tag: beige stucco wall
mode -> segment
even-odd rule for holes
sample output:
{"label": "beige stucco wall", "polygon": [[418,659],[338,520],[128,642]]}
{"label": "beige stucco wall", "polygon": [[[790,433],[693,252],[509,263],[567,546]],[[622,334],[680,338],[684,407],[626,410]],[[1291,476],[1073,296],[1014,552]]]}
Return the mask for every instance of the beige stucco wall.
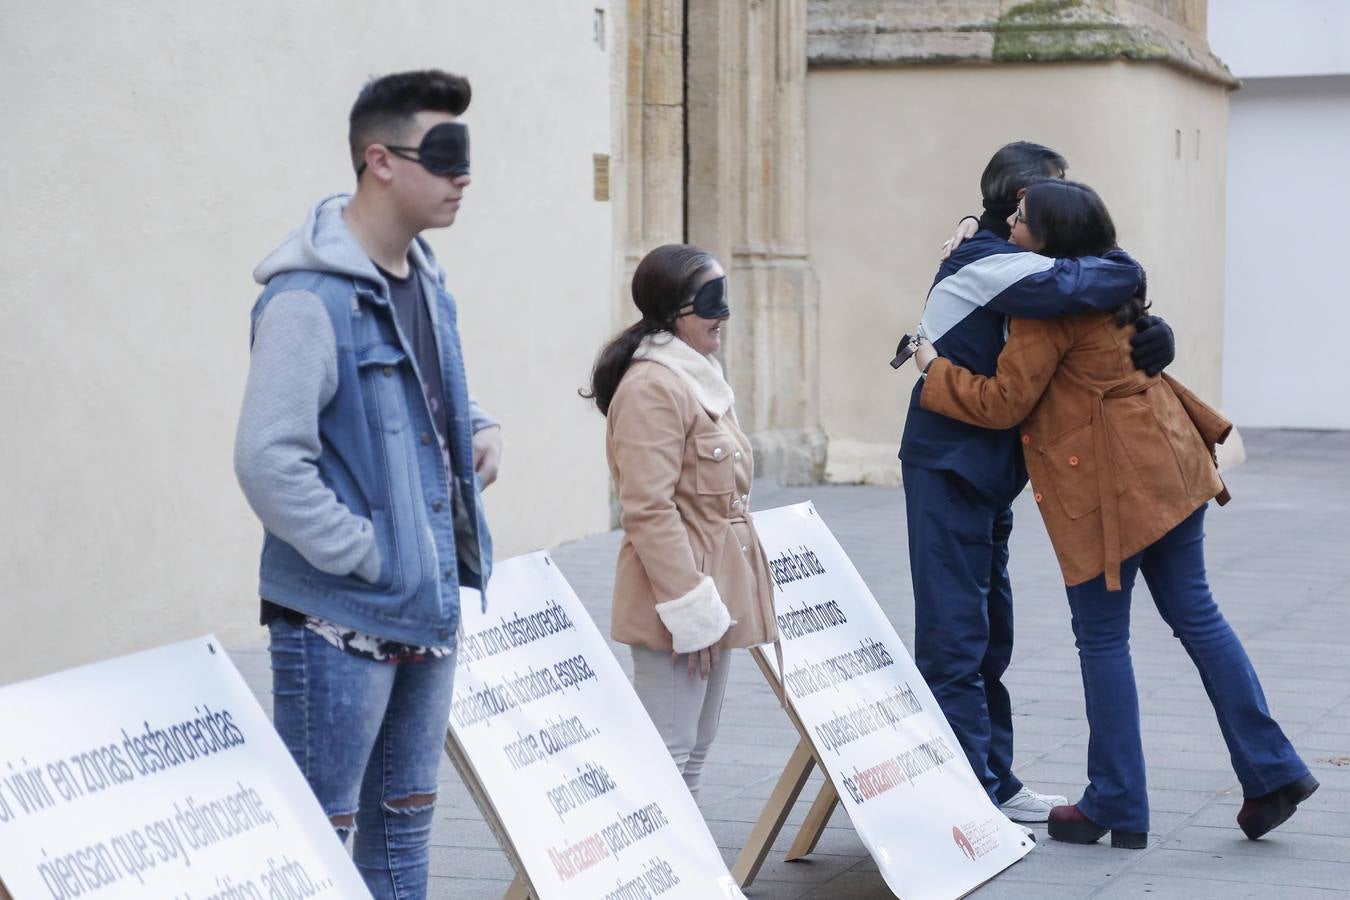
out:
{"label": "beige stucco wall", "polygon": [[928,66],[816,69],[808,77],[807,142],[809,242],[821,292],[821,411],[829,442],[828,479],[839,481],[898,481],[896,453],[915,372],[911,365],[896,373],[887,365],[900,335],[916,324],[937,266],[939,247],[962,214],[980,212],[979,175],[994,150],[1010,140],[1029,139],[1055,147],[1070,160],[1070,176],[1093,185],[1108,203],[1122,242],[1149,270],[1151,299],[1178,334],[1179,355],[1171,371],[1208,398],[1218,401],[1221,368],[1224,190],[1228,97],[1224,88],[1161,65],[1096,63],[1023,66]]}
{"label": "beige stucco wall", "polygon": [[67,5],[24,0],[6,5],[0,40],[0,116],[5,135],[0,286],[5,338],[0,355],[0,459],[1,683],[211,630],[229,639],[256,638],[256,555],[261,531],[237,490],[231,467],[232,440],[246,366],[252,266],[303,217],[313,198],[352,185],[345,145],[345,116],[358,88],[371,73],[438,65],[471,77],[474,179],[456,227],[432,237],[460,306],[472,391],[504,424],[507,444],[502,479],[487,495],[501,557],[609,527],[602,420],[574,397],[600,341],[611,331],[611,208],[592,199],[591,154],[610,150],[609,56],[592,40],[593,9],[609,4],[500,4],[466,0],[277,4],[259,0],[186,6],[165,0]]}

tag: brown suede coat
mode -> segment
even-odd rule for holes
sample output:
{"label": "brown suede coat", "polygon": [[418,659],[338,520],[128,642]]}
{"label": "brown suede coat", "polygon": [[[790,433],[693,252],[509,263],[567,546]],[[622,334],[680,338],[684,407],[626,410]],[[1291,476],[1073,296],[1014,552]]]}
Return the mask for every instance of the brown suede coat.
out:
{"label": "brown suede coat", "polygon": [[749,499],[753,469],[750,443],[737,425],[733,411],[713,419],[678,375],[659,362],[635,360],[619,384],[608,411],[607,457],[618,491],[624,535],[619,554],[613,601],[612,636],[618,642],[670,651],[673,640],[654,607],[692,592],[705,575],[711,577],[734,623],[717,645],[724,650],[773,642],[778,635],[773,606],[772,584],[764,551],[749,519]]}
{"label": "brown suede coat", "polygon": [[1056,552],[1066,584],[1077,585],[1105,573],[1108,589],[1119,590],[1120,562],[1149,546],[1212,498],[1229,499],[1215,467],[1214,446],[1226,439],[1232,424],[1169,376],[1151,377],[1134,368],[1130,355],[1133,326],[1116,326],[1113,315],[1096,313],[1051,320],[1014,319],[994,377],[977,376],[939,357],[929,368],[920,399],[923,408],[989,429],[1021,426],[1021,440],[1034,494]]}

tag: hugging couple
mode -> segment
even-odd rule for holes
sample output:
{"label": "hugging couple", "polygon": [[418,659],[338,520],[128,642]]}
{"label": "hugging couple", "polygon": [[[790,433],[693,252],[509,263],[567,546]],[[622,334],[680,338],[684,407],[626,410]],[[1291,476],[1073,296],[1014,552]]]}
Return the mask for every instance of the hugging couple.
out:
{"label": "hugging couple", "polygon": [[[1176,355],[1171,329],[1148,311],[1145,273],[1116,243],[1115,227],[1101,198],[1085,184],[1065,180],[1066,159],[1045,146],[1019,141],[999,149],[982,174],[983,215],[959,223],[929,294],[913,355],[921,374],[914,389],[900,450],[915,601],[915,659],[992,800],[1015,822],[1047,822],[1051,839],[1091,844],[1110,832],[1114,847],[1146,847],[1149,815],[1137,693],[1129,650],[1130,594],[1141,573],[1159,613],[1195,664],[1211,702],[1245,798],[1236,822],[1249,839],[1257,839],[1289,818],[1319,785],[1270,713],[1251,661],[1211,595],[1204,567],[1204,518],[1210,501],[1228,502],[1214,457],[1233,425],[1163,371]],[[1088,785],[1077,803],[1027,789],[1013,773],[1013,730],[1009,695],[1001,680],[1012,656],[1013,612],[1007,565],[1013,501],[1029,480],[1064,576],[1089,722]]]}

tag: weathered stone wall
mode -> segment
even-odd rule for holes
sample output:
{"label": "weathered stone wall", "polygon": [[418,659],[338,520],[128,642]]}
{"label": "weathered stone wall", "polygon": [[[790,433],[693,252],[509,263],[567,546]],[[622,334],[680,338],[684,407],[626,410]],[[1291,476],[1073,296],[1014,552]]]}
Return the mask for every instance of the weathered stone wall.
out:
{"label": "weathered stone wall", "polygon": [[615,212],[626,219],[618,318],[628,322],[627,280],[639,256],[663,240],[686,240],[709,247],[727,265],[735,313],[726,335],[724,357],[742,422],[755,441],[761,472],[788,481],[893,479],[906,380],[882,366],[900,332],[916,322],[936,261],[933,250],[961,213],[978,209],[977,174],[997,145],[1022,136],[1053,144],[1093,171],[1127,186],[1112,193],[1119,218],[1149,229],[1166,220],[1206,231],[1202,247],[1162,239],[1134,238],[1189,303],[1169,315],[1193,327],[1182,339],[1199,387],[1212,395],[1218,384],[1214,313],[1221,270],[1222,173],[1226,91],[1236,83],[1204,43],[1205,0],[1060,0],[1018,3],[996,0],[629,0],[624,124],[627,198]]}
{"label": "weathered stone wall", "polygon": [[737,413],[756,449],[757,470],[787,483],[816,483],[824,476],[825,440],[819,425],[819,338],[817,285],[807,255],[805,174],[806,0],[766,0],[754,3],[732,3],[721,0],[689,0],[687,233],[690,241],[712,249],[727,267],[734,315],[726,331],[724,356],[729,378],[737,393]]}
{"label": "weathered stone wall", "polygon": [[994,150],[1010,140],[1027,139],[1053,146],[1069,158],[1069,175],[1099,189],[1113,216],[1122,242],[1150,271],[1150,297],[1178,334],[1179,354],[1173,372],[1210,400],[1219,400],[1224,249],[1227,89],[1169,66],[1095,62],[1025,65],[849,67],[813,70],[808,80],[808,240],[820,286],[821,422],[829,439],[827,477],[834,481],[895,481],[900,471],[895,456],[915,375],[912,366],[895,373],[886,364],[900,335],[917,323],[938,264],[939,247],[963,214],[980,212],[979,174]]}
{"label": "weathered stone wall", "polygon": [[1205,0],[1037,0],[1030,2],[998,0],[811,0],[808,7],[808,54],[812,66],[958,63],[1020,63],[1127,60],[1157,62],[1177,66],[1199,77],[1230,85],[1235,81],[1224,65],[1210,52],[1205,37]]}

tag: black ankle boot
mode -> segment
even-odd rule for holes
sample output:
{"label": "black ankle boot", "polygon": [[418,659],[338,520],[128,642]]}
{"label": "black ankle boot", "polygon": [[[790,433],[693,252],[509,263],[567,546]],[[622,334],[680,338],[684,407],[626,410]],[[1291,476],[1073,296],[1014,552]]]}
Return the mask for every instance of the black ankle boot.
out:
{"label": "black ankle boot", "polygon": [[1250,840],[1256,840],[1289,819],[1295,811],[1298,804],[1313,794],[1321,786],[1315,777],[1309,774],[1277,790],[1258,797],[1245,799],[1237,817],[1237,822],[1244,833]]}

